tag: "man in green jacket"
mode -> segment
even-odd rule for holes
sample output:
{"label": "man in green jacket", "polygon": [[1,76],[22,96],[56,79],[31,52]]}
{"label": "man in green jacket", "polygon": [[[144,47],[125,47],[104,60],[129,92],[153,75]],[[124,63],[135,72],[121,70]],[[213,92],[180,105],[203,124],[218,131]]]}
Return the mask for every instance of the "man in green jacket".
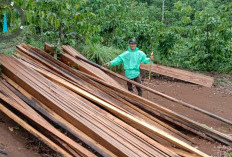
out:
{"label": "man in green jacket", "polygon": [[[141,83],[140,70],[140,64],[141,62],[145,64],[151,64],[153,60],[153,56],[152,56],[149,58],[146,57],[145,53],[139,50],[136,46],[137,43],[135,39],[130,39],[129,42],[128,51],[126,51],[121,54],[110,62],[106,63],[106,66],[114,66],[119,65],[123,63],[124,64],[125,76],[129,79],[133,80],[139,83]],[[131,92],[133,92],[132,84],[129,82],[127,82],[128,90]],[[138,93],[139,96],[142,96],[142,89],[136,86]]]}

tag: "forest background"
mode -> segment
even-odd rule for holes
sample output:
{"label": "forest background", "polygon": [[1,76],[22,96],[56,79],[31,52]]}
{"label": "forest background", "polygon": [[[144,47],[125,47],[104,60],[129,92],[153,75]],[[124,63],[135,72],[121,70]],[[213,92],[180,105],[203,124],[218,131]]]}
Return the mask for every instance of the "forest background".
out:
{"label": "forest background", "polygon": [[[192,70],[232,74],[232,0],[184,0],[180,1],[176,0],[65,0],[61,1],[55,0],[14,0],[14,2],[24,10],[26,21],[24,28],[20,35],[16,39],[9,41],[1,41],[0,46],[1,53],[12,54],[16,44],[23,42],[42,48],[45,42],[53,44],[59,48],[62,44],[70,45],[76,48],[89,59],[101,65],[111,60],[127,49],[129,38],[136,38],[138,42],[138,47],[149,56],[152,51],[154,52],[154,62],[164,65]],[[17,10],[7,5],[0,5],[0,29],[2,32],[4,13],[5,9],[7,12],[8,26],[11,34],[20,22],[20,16]]]}

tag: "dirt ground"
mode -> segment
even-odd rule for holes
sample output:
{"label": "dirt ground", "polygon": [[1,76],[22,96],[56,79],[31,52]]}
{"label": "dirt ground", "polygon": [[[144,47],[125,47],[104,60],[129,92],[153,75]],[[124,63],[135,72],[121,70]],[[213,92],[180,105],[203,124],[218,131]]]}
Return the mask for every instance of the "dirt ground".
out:
{"label": "dirt ground", "polygon": [[[143,84],[163,93],[173,97],[184,101],[190,104],[206,110],[211,112],[224,118],[228,119],[232,121],[231,110],[232,112],[232,77],[228,75],[215,75],[215,82],[213,87],[211,88],[204,87],[197,85],[167,78],[159,77],[155,75],[149,84],[148,80],[145,77]],[[8,153],[8,157],[28,157],[51,156],[55,156],[45,152],[47,151],[41,153],[41,147],[46,147],[39,142],[35,142],[29,133],[19,126],[4,114],[0,111],[0,149]],[[224,125],[217,121],[212,120],[208,120],[205,116],[191,111],[187,108],[184,108],[180,105],[165,102],[156,97],[151,96],[145,92],[143,97],[150,99],[179,113],[183,113],[188,117],[205,125],[209,126],[213,128],[221,131],[229,135],[232,135],[232,126]],[[201,150],[213,156],[218,157],[226,156],[231,148],[218,144],[213,146],[209,144],[202,143],[201,146],[202,146]],[[4,157],[6,155],[0,155],[0,157]]]}
{"label": "dirt ground", "polygon": [[58,157],[60,156],[40,141],[38,140],[32,135],[12,120],[2,112],[0,110],[0,150],[1,150],[7,153],[7,155],[4,155],[0,153],[0,157]]}
{"label": "dirt ground", "polygon": [[[215,80],[212,88],[209,88],[198,85],[192,84],[177,80],[168,78],[165,79],[162,77],[155,75],[149,84],[149,81],[145,78],[143,84],[151,88],[170,96],[183,101],[187,103],[205,110],[229,120],[232,121],[232,77],[228,75],[214,75]],[[152,99],[152,101],[162,105],[176,112],[194,120],[197,122],[224,133],[232,137],[232,126],[225,124],[220,121],[214,119],[204,115],[191,109],[181,106],[183,105],[176,104],[170,101],[166,101],[159,98],[161,97],[152,96],[148,93],[144,93],[144,97],[147,97],[148,99]],[[208,154],[213,156],[218,157],[228,156],[228,153],[232,152],[232,148],[218,143],[213,143],[205,141],[194,139],[197,141],[200,150]]]}
{"label": "dirt ground", "polygon": [[[9,157],[26,157],[24,156],[31,157],[39,157],[40,155],[36,152],[31,149],[28,149],[27,142],[28,144],[28,133],[20,127],[19,127],[17,123],[16,123],[8,117],[2,112],[0,110],[0,149],[6,152],[7,153]],[[5,155],[0,154],[0,157],[4,157]]]}

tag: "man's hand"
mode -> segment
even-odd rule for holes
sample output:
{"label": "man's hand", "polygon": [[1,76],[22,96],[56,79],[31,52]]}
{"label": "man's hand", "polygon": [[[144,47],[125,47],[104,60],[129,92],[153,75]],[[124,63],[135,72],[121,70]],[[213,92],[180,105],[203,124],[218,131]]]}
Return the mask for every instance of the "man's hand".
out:
{"label": "man's hand", "polygon": [[110,62],[108,62],[104,65],[109,66],[110,64]]}
{"label": "man's hand", "polygon": [[153,52],[152,52],[150,57],[150,61],[153,61]]}

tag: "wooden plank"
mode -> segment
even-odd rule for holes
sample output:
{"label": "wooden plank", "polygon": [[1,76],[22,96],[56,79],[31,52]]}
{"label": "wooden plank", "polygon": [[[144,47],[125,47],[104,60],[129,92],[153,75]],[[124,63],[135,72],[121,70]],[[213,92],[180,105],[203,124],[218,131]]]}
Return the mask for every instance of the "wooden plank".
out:
{"label": "wooden plank", "polygon": [[[220,141],[229,145],[232,143],[228,141],[232,141],[227,137],[226,137],[220,133],[207,127],[202,126],[199,124],[182,116],[164,108],[160,106],[159,105],[143,99],[144,98],[139,98],[139,97],[135,95],[121,90],[116,88],[113,86],[102,81],[98,80],[100,82],[114,89],[127,95],[131,96],[130,100],[131,99],[139,100],[139,102],[145,106],[149,106],[153,108],[154,110],[154,107],[162,112],[167,115],[168,113],[168,117],[170,117],[175,120],[177,120],[186,125],[198,131],[201,131],[206,134]],[[56,60],[53,59],[53,63],[54,62],[67,70],[72,73],[81,77],[81,75],[76,71],[65,66]],[[110,71],[102,67],[102,69],[108,72],[113,73]],[[123,76],[116,74],[115,75],[119,77],[119,78]],[[48,59],[51,56],[47,56]],[[138,85],[139,86],[143,86],[139,84]],[[133,84],[135,84],[137,85],[136,83]],[[50,59],[52,59],[51,57]],[[133,80],[132,82],[134,82]],[[143,101],[140,101],[141,100]]]}
{"label": "wooden plank", "polygon": [[[63,84],[67,86],[67,84],[69,88],[75,89],[75,92],[77,92],[83,96],[105,107],[110,110],[114,113],[121,116],[129,121],[134,122],[148,129],[152,132],[160,136],[165,139],[170,141],[174,144],[180,147],[192,152],[201,156],[207,156],[209,155],[205,154],[181,141],[160,130],[153,126],[148,125],[147,123],[142,121],[138,121],[137,119],[130,115],[124,112],[94,96],[88,93],[83,90],[78,88],[67,82],[59,78],[54,75],[48,75],[51,76],[56,81],[58,81]],[[3,64],[3,73],[12,76],[10,77],[15,79],[13,80],[19,82],[20,78],[22,81],[22,77],[23,73],[21,74],[17,72],[17,76],[13,73],[10,74],[8,69],[11,69],[11,65],[14,70],[14,71],[18,69],[23,70],[27,70],[27,74],[29,71],[25,66],[21,65],[14,60],[9,57],[9,58],[0,57],[0,60]],[[40,76],[34,72],[34,81],[41,81],[42,77],[38,77]],[[25,79],[24,82],[25,89],[30,80]],[[50,84],[50,83],[44,80],[43,79],[44,84]],[[36,87],[36,89],[31,89],[30,91],[34,94],[33,90],[38,90]],[[54,85],[49,87],[51,88],[55,87]],[[42,88],[41,86],[42,84],[37,88]],[[12,66],[16,64],[18,65],[16,66]],[[57,91],[59,89],[57,88],[56,88]],[[45,101],[47,102],[47,98]],[[120,147],[119,145],[116,147]],[[22,75],[21,76],[21,77],[18,76]],[[54,90],[51,91],[55,91],[55,89]]]}
{"label": "wooden plank", "polygon": [[[219,120],[228,124],[232,125],[232,121],[229,120],[219,116],[211,113],[207,111],[197,107],[185,102],[172,97],[155,90],[152,89],[136,82],[132,80],[130,80],[116,73],[98,65],[97,67],[106,72],[112,74],[112,75],[117,77],[123,80],[131,83],[139,87],[155,94],[162,97],[177,103],[179,104],[195,110],[196,111],[200,112],[211,117]],[[82,60],[92,65],[90,61],[86,60],[83,56],[78,54],[78,55],[75,56]],[[70,60],[69,61],[70,56],[69,58],[64,58],[66,59],[65,63],[69,62]],[[72,55],[74,55],[73,52]]]}
{"label": "wooden plank", "polygon": [[46,135],[49,136],[51,136],[52,140],[55,142],[60,144],[62,148],[63,148],[70,154],[75,157],[81,157],[81,155],[74,149],[69,145],[59,138],[51,134]]}
{"label": "wooden plank", "polygon": [[66,136],[59,131],[49,123],[36,112],[26,104],[20,99],[3,84],[5,84],[2,80],[0,83],[1,91],[8,95],[8,97],[7,97],[0,93],[0,99],[4,100],[6,102],[20,112],[33,121],[38,125],[41,127],[42,127],[49,132],[53,134],[57,137],[60,138],[67,143],[73,148],[79,152],[82,156],[96,156],[90,152],[79,144],[75,142],[71,139]]}
{"label": "wooden plank", "polygon": [[[145,115],[145,117],[142,119],[144,120],[148,123],[151,122],[150,119],[156,122],[159,122],[157,123],[162,125],[160,126],[163,126],[167,128],[168,127],[168,128],[169,129],[165,131],[170,131],[170,130],[178,135],[180,135],[180,137],[184,137],[182,138],[189,140],[187,141],[192,141],[184,135],[179,132],[176,130],[170,127],[169,128],[168,126],[163,123],[162,123],[153,117],[147,114],[146,115],[145,114],[145,113],[144,111],[141,115],[141,111],[142,113],[141,109],[136,108],[131,104],[132,105],[128,105],[128,104],[126,105],[131,107],[131,108],[127,108],[127,110],[124,110],[125,112],[129,110],[128,114],[129,113],[135,115],[133,116],[138,116],[139,114],[139,117],[142,117],[142,115]],[[33,68],[38,71],[40,71],[40,70],[34,67],[31,66],[33,65],[27,65]],[[158,126],[157,125],[157,124],[150,123],[150,124]],[[134,109],[136,110],[132,111],[134,110],[130,110],[133,108]],[[118,102],[117,105],[114,106],[118,107]],[[146,117],[150,118],[148,119],[144,118]],[[133,126],[137,128],[139,127],[137,126]],[[140,110],[139,112],[135,111],[138,110]],[[93,83],[91,80],[90,83]],[[114,98],[114,95],[110,95],[113,96]],[[111,100],[113,99],[111,98],[110,98]],[[113,105],[112,102],[111,104]],[[121,107],[120,109],[122,109]]]}
{"label": "wooden plank", "polygon": [[[121,85],[112,78],[106,74],[101,70],[98,68],[96,68],[96,67],[86,63],[84,61],[76,59],[70,59],[74,61],[74,63],[78,64],[79,65],[86,70],[91,71],[89,72],[96,74],[94,75],[118,87],[121,87]],[[62,47],[63,51],[71,55],[71,56],[75,54],[76,55],[83,56],[80,53],[71,47],[69,46],[65,46],[63,45]],[[62,56],[61,54],[61,59],[64,59],[68,56]],[[81,68],[80,70],[82,70]]]}
{"label": "wooden plank", "polygon": [[103,79],[103,77],[99,77],[102,75],[100,75],[95,72],[89,70],[87,70],[91,68],[91,67],[84,63],[74,58],[70,58],[70,55],[66,54],[62,54],[61,53],[60,58],[63,63],[65,63],[71,67],[77,67],[77,69],[84,72],[89,74],[90,75],[97,77],[100,79]]}
{"label": "wooden plank", "polygon": [[45,105],[39,101],[34,97],[13,81],[7,77],[8,76],[3,75],[3,78],[16,89],[18,90],[18,93],[15,89],[14,93],[18,96],[24,101],[32,107],[38,112],[52,121],[69,132],[75,137],[79,139],[103,156],[108,157],[114,157],[115,155],[111,152],[105,148],[103,147],[97,142],[92,139],[83,132],[78,129],[75,127],[70,123],[61,117]]}
{"label": "wooden plank", "polygon": [[[87,119],[81,115],[75,115],[79,114],[79,110],[66,105],[68,104],[64,101],[71,101],[73,98],[64,97],[63,91],[58,86],[47,80],[43,77],[17,62],[12,58],[8,57],[4,58],[0,57],[2,61],[9,64],[3,64],[5,68],[3,68],[4,74],[11,77],[15,81],[20,84],[34,96],[44,103],[49,104],[49,107],[51,107],[63,117],[80,129],[85,132],[91,137],[95,139],[113,152],[120,156],[131,155],[138,156],[134,152],[135,150],[128,149],[126,146],[128,144],[113,138],[113,134],[101,128],[97,127],[96,122],[92,121],[87,121]],[[76,99],[75,105],[79,105],[79,107],[85,107],[85,104],[79,100]],[[45,90],[45,85],[51,93],[47,95],[41,90]],[[27,78],[29,75],[28,74],[33,74],[32,78]],[[11,72],[17,70],[17,75]],[[67,114],[67,106],[69,109],[69,114]],[[59,106],[55,105],[59,102]],[[37,84],[41,81],[40,85]],[[89,125],[89,128],[85,125]],[[64,106],[66,108],[64,111]],[[34,88],[29,87],[33,86]],[[59,97],[59,100],[56,98]],[[59,101],[63,100],[64,102]],[[67,93],[65,95],[68,96]],[[80,102],[80,104],[77,103]],[[104,136],[104,138],[101,137]],[[91,127],[90,125],[91,122]]]}
{"label": "wooden plank", "polygon": [[[106,74],[104,72],[93,66],[89,65],[82,61],[79,61],[78,64],[82,69],[88,70],[90,74],[94,74],[94,75],[99,77],[99,78],[104,80],[110,83],[115,85],[116,86],[121,87],[121,85],[112,78]],[[23,47],[24,45],[24,48],[29,48],[41,54],[43,52],[40,49],[33,47],[29,45],[22,44]],[[72,49],[75,54],[76,50],[71,48],[72,47],[66,46],[62,47],[64,51],[65,49],[66,51],[66,47],[68,49]]]}
{"label": "wooden plank", "polygon": [[[86,81],[92,84],[106,93],[107,93],[113,97],[114,98],[122,102],[131,108],[129,113],[131,114],[138,115],[138,114],[139,113],[143,113],[139,116],[142,117],[141,115],[145,115],[145,117],[147,117],[152,120],[156,122],[162,126],[163,126],[174,133],[175,133],[180,136],[187,140],[192,142],[192,143],[194,142],[183,134],[176,130],[170,127],[166,124],[165,124],[159,120],[153,117],[147,113],[142,111],[142,110],[138,108],[133,105],[122,99],[116,95],[114,94],[116,93],[109,93],[109,91],[105,90],[104,87],[101,86],[96,84],[96,82],[92,81],[91,81],[88,79],[86,79]],[[137,111],[139,112],[137,113],[136,113],[131,110],[132,108],[136,111]],[[149,122],[148,119],[143,119],[148,122]],[[108,90],[110,90],[109,88]],[[118,107],[118,104],[117,105]]]}
{"label": "wooden plank", "polygon": [[[125,135],[124,137],[127,137],[127,140],[128,138],[128,134],[127,136]],[[140,145],[137,144],[137,146],[139,146],[139,148],[142,143]],[[134,143],[138,143],[139,141],[135,142]],[[78,98],[81,99],[81,97]],[[113,125],[109,126],[112,127],[112,126]],[[151,153],[154,154],[154,153],[155,152]],[[38,68],[37,70],[39,71]],[[113,131],[113,130],[112,129],[112,131]],[[129,142],[130,141],[128,141],[128,142]],[[148,149],[148,148],[147,147],[147,149]]]}
{"label": "wooden plank", "polygon": [[[150,112],[151,111],[155,109],[158,109],[162,114],[174,119],[174,121],[178,120],[179,121],[185,125],[191,128],[197,130],[195,131],[200,131],[209,136],[228,145],[231,145],[232,139],[228,136],[210,128],[205,126],[203,126],[198,123],[172,111],[165,108],[155,103],[143,98],[136,95],[132,93],[121,90],[109,84],[98,79],[83,73],[83,75],[87,76],[90,78],[115,90],[127,97],[128,97],[129,100],[133,100],[137,102],[137,103],[141,105],[141,107],[145,106],[149,107]],[[148,88],[144,86],[137,83],[133,81],[133,83],[136,85],[141,86],[144,88]],[[73,71],[76,75],[80,75],[77,71]],[[202,137],[206,138],[208,138],[202,135],[201,135]],[[195,132],[193,133],[198,133],[196,132]]]}
{"label": "wooden plank", "polygon": [[49,43],[44,43],[44,51],[48,53],[54,54],[56,50],[55,51],[55,46],[53,45],[47,44]]}
{"label": "wooden plank", "polygon": [[[147,122],[149,122],[149,119],[146,119]],[[116,106],[119,107],[118,105],[120,104],[117,103],[117,105]],[[129,108],[126,109],[126,110],[123,111],[127,111]],[[102,97],[107,98],[105,96]],[[135,116],[136,114],[133,113]],[[120,109],[123,109],[123,108],[120,108]],[[131,109],[130,109],[130,112],[131,112]],[[47,57],[48,59],[49,57]],[[112,98],[109,98],[112,99]],[[96,89],[95,90],[96,90]],[[125,106],[125,105],[124,105]],[[129,113],[129,112],[128,113]],[[138,114],[138,113],[137,113]]]}
{"label": "wooden plank", "polygon": [[[198,84],[207,87],[211,87],[213,85],[214,79],[213,77],[207,76],[200,74],[194,73],[189,71],[173,68],[164,66],[156,64],[153,64],[152,67],[152,72],[157,73],[162,75],[167,76],[178,79],[189,82],[196,84]],[[144,70],[149,71],[149,65],[142,64],[141,63],[140,68]]]}
{"label": "wooden plank", "polygon": [[66,87],[91,100],[106,108],[112,112],[116,114],[126,120],[129,121],[136,123],[137,125],[141,125],[152,132],[166,140],[186,150],[201,156],[208,156],[208,155],[202,152],[179,140],[161,130],[160,130],[153,126],[151,126],[145,122],[141,121],[140,121],[132,116],[122,111],[100,99],[75,86],[74,86],[68,82],[52,74],[44,73],[44,75],[45,75],[51,79],[58,82],[62,84]]}
{"label": "wooden plank", "polygon": [[57,152],[59,152],[62,156],[67,157],[71,157],[71,155],[69,154],[45,136],[36,130],[28,124],[23,120],[16,115],[8,109],[1,103],[0,104],[0,110],[8,116],[17,123],[25,129],[36,137],[40,140],[42,141],[52,149]]}
{"label": "wooden plank", "polygon": [[199,157],[197,155],[184,151],[176,148],[170,147],[166,147],[173,151],[177,153],[181,156],[186,157]]}

